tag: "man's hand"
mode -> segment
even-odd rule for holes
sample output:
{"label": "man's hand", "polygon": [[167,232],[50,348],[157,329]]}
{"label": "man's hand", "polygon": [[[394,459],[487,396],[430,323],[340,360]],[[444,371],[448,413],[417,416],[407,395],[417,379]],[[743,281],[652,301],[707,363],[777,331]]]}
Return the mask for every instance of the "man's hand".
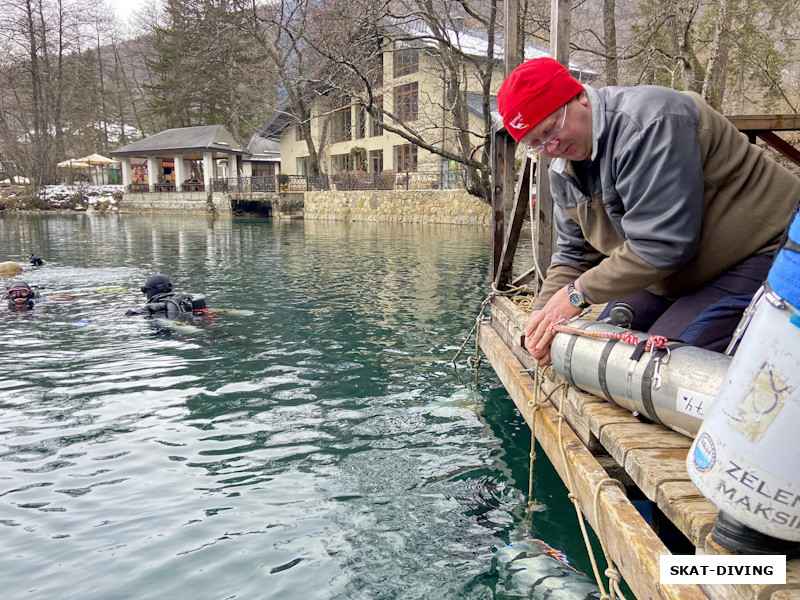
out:
{"label": "man's hand", "polygon": [[525,334],[525,346],[528,351],[542,366],[550,363],[550,346],[552,342],[553,336],[550,332],[550,327],[559,321],[572,318],[580,314],[581,309],[571,304],[568,299],[566,285],[554,294],[542,309],[532,311],[527,324]]}

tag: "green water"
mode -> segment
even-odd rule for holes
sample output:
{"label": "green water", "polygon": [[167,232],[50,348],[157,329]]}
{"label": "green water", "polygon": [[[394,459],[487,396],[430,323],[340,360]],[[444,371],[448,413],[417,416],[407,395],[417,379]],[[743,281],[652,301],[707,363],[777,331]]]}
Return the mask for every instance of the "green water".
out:
{"label": "green water", "polygon": [[[0,258],[25,264],[24,280],[44,287],[42,302],[29,313],[0,312],[0,569],[4,599],[21,599],[453,599],[504,598],[508,593],[490,572],[492,549],[525,531],[524,508],[527,498],[529,431],[486,362],[478,385],[462,359],[456,368],[450,362],[471,327],[489,288],[489,231],[481,228],[164,217],[0,214]],[[256,311],[250,317],[226,315],[206,321],[196,335],[171,332],[123,313],[144,300],[138,288],[152,271],[168,274],[178,291],[205,294],[208,306]],[[540,451],[534,494],[548,509],[534,515],[532,533],[567,553],[575,566],[586,571],[588,562],[565,490]],[[49,261],[39,269],[26,265],[30,251]]]}

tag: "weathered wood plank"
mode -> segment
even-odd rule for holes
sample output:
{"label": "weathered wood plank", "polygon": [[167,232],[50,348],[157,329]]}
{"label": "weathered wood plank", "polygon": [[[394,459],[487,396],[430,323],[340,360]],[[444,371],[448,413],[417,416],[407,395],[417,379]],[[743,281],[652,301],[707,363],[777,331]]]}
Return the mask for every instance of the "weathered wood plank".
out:
{"label": "weathered wood plank", "polygon": [[691,481],[682,481],[680,482],[664,482],[659,488],[655,502],[659,508],[664,514],[691,542],[696,547],[703,547],[707,536],[709,535],[718,511],[717,507],[701,493]]}
{"label": "weathered wood plank", "polygon": [[610,424],[604,427],[599,437],[602,444],[615,459],[622,465],[627,465],[629,453],[634,450],[654,450],[666,448],[679,448],[684,449],[684,457],[693,440],[655,424],[636,422],[634,423]]}
{"label": "weathered wood plank", "polygon": [[603,487],[597,497],[597,520],[594,511],[595,488],[607,479],[607,474],[566,423],[560,421],[555,410],[550,405],[538,411],[534,422],[534,382],[494,329],[483,326],[480,331],[480,346],[529,426],[533,426],[536,437],[563,481],[570,477],[574,485],[572,492],[577,497],[588,522],[601,536],[611,557],[617,564],[625,580],[638,598],[669,599],[704,599],[704,595],[696,585],[659,585],[659,556],[670,553],[619,488],[611,485]]}
{"label": "weathered wood plank", "polygon": [[772,115],[733,115],[727,116],[728,120],[740,130],[744,132],[751,131],[777,131],[800,130],[800,114],[776,114]]}
{"label": "weathered wood plank", "polygon": [[583,408],[583,416],[587,421],[594,434],[599,437],[604,427],[615,424],[637,424],[641,422],[635,417],[629,411],[611,403],[597,398],[601,402],[586,403]]}
{"label": "weathered wood plank", "polygon": [[690,481],[685,465],[685,461],[689,448],[662,448],[660,449],[632,449],[627,452],[625,462],[621,463],[647,497],[652,500],[657,500],[659,487],[669,481]]}

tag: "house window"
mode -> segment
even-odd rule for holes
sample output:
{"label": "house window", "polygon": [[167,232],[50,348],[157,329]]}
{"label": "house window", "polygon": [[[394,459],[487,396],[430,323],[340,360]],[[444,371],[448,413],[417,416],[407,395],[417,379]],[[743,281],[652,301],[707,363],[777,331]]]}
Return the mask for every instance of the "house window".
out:
{"label": "house window", "polygon": [[309,157],[298,157],[296,160],[296,169],[298,175],[307,176],[309,173]]}
{"label": "house window", "polygon": [[361,139],[366,136],[366,132],[367,114],[366,107],[362,106],[358,106],[356,109],[357,122],[356,123],[356,139]]}
{"label": "house window", "polygon": [[252,177],[271,177],[275,175],[275,163],[252,163]]}
{"label": "house window", "polygon": [[302,127],[298,124],[295,128],[295,140],[298,141],[304,140],[305,138]]}
{"label": "house window", "polygon": [[419,70],[419,50],[416,48],[403,48],[405,49],[396,50],[393,55],[394,59],[393,72],[395,78],[414,73]]}
{"label": "house window", "polygon": [[372,116],[371,121],[371,126],[370,135],[373,137],[383,135],[383,130],[380,124],[383,117],[383,96],[379,96],[374,98],[373,106],[376,116]]}
{"label": "house window", "polygon": [[416,120],[418,115],[418,82],[412,83],[400,86],[394,88],[394,109],[399,122],[403,123]]}
{"label": "house window", "polygon": [[349,154],[341,154],[337,155],[331,155],[331,170],[332,174],[334,174],[345,171],[349,171]]}
{"label": "house window", "polygon": [[370,171],[373,173],[379,173],[383,171],[383,150],[375,150],[369,152],[369,159]]}
{"label": "house window", "polygon": [[349,140],[351,139],[352,123],[352,112],[350,107],[347,107],[335,112],[332,119],[331,140],[334,143]]}
{"label": "house window", "polygon": [[394,170],[397,171],[402,172],[417,171],[417,146],[413,144],[404,144],[406,145],[394,146]]}

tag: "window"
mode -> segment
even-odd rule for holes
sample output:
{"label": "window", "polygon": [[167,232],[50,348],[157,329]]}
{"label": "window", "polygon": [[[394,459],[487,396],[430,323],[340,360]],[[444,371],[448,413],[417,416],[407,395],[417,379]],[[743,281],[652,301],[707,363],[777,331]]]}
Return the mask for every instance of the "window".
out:
{"label": "window", "polygon": [[296,160],[296,169],[298,175],[307,176],[309,173],[309,157],[298,157]]}
{"label": "window", "polygon": [[271,177],[275,175],[275,163],[252,163],[252,177]]}
{"label": "window", "polygon": [[331,170],[332,174],[334,174],[345,171],[349,171],[349,154],[341,154],[337,155],[331,155]]}
{"label": "window", "polygon": [[366,135],[366,130],[367,114],[366,107],[362,106],[358,106],[356,109],[356,115],[357,119],[356,126],[356,139],[363,139]]}
{"label": "window", "polygon": [[304,140],[305,138],[301,125],[297,125],[295,129],[295,140],[298,141]]}
{"label": "window", "polygon": [[406,48],[397,50],[394,53],[394,58],[393,73],[395,78],[417,72],[419,69],[419,50],[416,48]]}
{"label": "window", "polygon": [[394,147],[394,170],[400,172],[417,171],[417,146],[413,144],[407,144]]}
{"label": "window", "polygon": [[401,123],[412,121],[417,119],[418,113],[418,82],[412,83],[400,86],[394,88],[394,108],[396,116]]}
{"label": "window", "polygon": [[369,168],[372,173],[379,173],[383,171],[383,150],[375,150],[369,152]]}
{"label": "window", "polygon": [[377,117],[373,116],[371,120],[371,126],[370,135],[373,137],[383,135],[383,130],[380,124],[382,120],[383,110],[383,96],[374,97],[373,108]]}
{"label": "window", "polygon": [[350,107],[347,107],[335,112],[332,119],[331,138],[332,143],[349,140],[351,139],[352,123],[352,112]]}

